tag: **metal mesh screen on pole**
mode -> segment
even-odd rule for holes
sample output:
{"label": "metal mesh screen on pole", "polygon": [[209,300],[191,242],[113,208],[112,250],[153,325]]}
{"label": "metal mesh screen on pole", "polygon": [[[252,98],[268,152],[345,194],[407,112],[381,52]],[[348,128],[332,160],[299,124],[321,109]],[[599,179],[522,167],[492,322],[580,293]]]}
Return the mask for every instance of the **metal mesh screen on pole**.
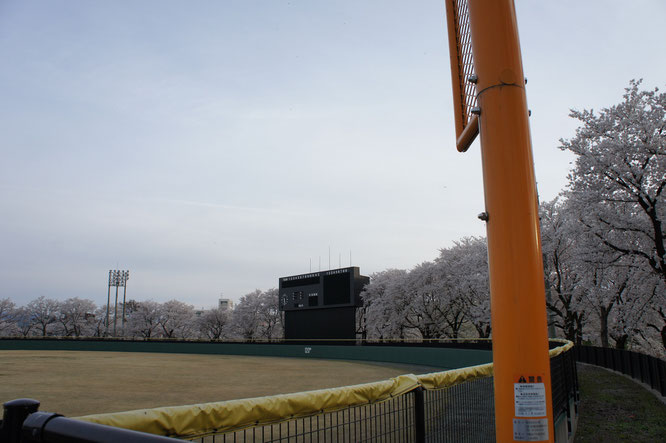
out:
{"label": "metal mesh screen on pole", "polygon": [[474,63],[467,0],[448,0],[446,4],[447,10],[447,25],[449,36],[449,51],[451,59],[451,68],[454,110],[457,144],[457,149],[462,152],[467,150],[478,133],[478,117],[472,113],[477,104],[475,82]]}

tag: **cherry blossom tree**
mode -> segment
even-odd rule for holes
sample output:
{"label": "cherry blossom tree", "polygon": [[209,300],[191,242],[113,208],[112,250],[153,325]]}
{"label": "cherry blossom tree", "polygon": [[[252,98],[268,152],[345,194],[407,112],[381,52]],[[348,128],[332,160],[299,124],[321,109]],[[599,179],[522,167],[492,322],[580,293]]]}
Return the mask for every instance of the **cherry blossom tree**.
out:
{"label": "cherry blossom tree", "polygon": [[[440,250],[440,255],[436,260],[445,271],[443,280],[453,295],[452,299],[454,306],[458,306],[465,321],[472,324],[480,338],[489,338],[491,332],[490,301],[488,266],[487,243],[485,238],[475,237],[466,237],[455,242],[453,247]],[[452,337],[457,338],[462,324]]]}
{"label": "cherry blossom tree", "polygon": [[58,303],[58,309],[56,326],[56,334],[63,336],[73,336],[78,337],[84,335],[92,335],[94,330],[94,326],[96,305],[93,301],[85,299],[75,298],[71,298]]}
{"label": "cherry blossom tree", "polygon": [[596,314],[590,318],[592,328],[598,335],[599,343],[606,348],[612,346],[623,350],[633,344],[638,344],[637,339],[641,336],[650,307],[656,294],[654,283],[660,281],[651,273],[641,272],[641,268],[615,267],[607,267],[602,264],[594,263],[589,263],[585,273],[582,285],[585,289],[584,298],[590,312]]}
{"label": "cherry blossom tree", "polygon": [[666,260],[664,224],[666,213],[664,193],[666,181],[666,95],[657,89],[650,91],[639,89],[641,81],[631,81],[622,102],[596,113],[592,110],[572,111],[571,116],[580,121],[581,125],[572,139],[561,141],[560,149],[569,151],[576,155],[575,166],[569,177],[569,199],[572,205],[578,205],[579,221],[605,250],[603,258],[608,265],[627,266],[639,263],[666,281]]}
{"label": "cherry blossom tree", "polygon": [[577,242],[579,235],[576,231],[577,225],[571,215],[569,208],[565,202],[556,199],[550,202],[542,203],[540,209],[542,248],[544,260],[544,269],[549,291],[547,298],[547,308],[551,324],[561,331],[564,337],[578,344],[582,344],[584,324],[588,316],[587,306],[584,302],[583,270],[584,264],[580,259],[580,246]]}
{"label": "cherry blossom tree", "polygon": [[440,338],[448,335],[446,331],[451,319],[455,319],[455,314],[451,316],[453,305],[449,290],[442,282],[442,270],[438,265],[432,262],[423,262],[411,270],[408,274],[404,288],[406,298],[407,314],[403,317],[406,326],[419,332],[422,339]]}
{"label": "cherry blossom tree", "polygon": [[[666,354],[666,312],[665,303],[662,296],[661,302],[654,304],[651,311],[649,311],[646,323],[647,327],[645,333],[639,334],[647,343],[647,349],[659,349],[657,355],[663,358]],[[662,295],[665,292],[663,286],[660,290]],[[650,335],[654,335],[656,338],[651,339]]]}
{"label": "cherry blossom tree", "polygon": [[216,308],[214,309],[204,311],[198,319],[197,324],[199,334],[203,337],[215,340],[228,337],[230,333],[230,326],[232,313],[227,309]]}
{"label": "cherry blossom tree", "polygon": [[43,337],[51,334],[54,324],[58,321],[59,307],[58,301],[40,296],[40,297],[30,302],[26,307],[27,314],[29,315],[28,321],[32,324],[33,328],[39,331]]}
{"label": "cherry blossom tree", "polygon": [[17,312],[15,303],[8,298],[3,298],[5,299],[0,299],[0,335],[5,336],[12,335],[18,332],[17,327],[16,329]]}
{"label": "cherry blossom tree", "polygon": [[18,332],[21,336],[26,337],[30,335],[34,332],[35,328],[35,324],[32,320],[32,316],[30,310],[26,307],[21,307],[16,309],[14,316],[15,327]]}
{"label": "cherry blossom tree", "polygon": [[284,334],[284,318],[282,313],[279,309],[279,292],[277,288],[272,288],[263,292],[261,296],[263,309],[262,334],[263,338],[281,338]]}
{"label": "cherry blossom tree", "polygon": [[450,337],[455,338],[468,334],[468,329],[475,330],[480,337],[487,337],[490,333],[490,322],[486,239],[470,237],[455,243],[453,247],[440,250],[440,255],[434,262],[426,261],[409,271],[392,269],[374,274],[362,294],[364,305],[359,321],[360,330],[370,339],[420,338],[425,339]]}
{"label": "cherry blossom tree", "polygon": [[194,308],[193,306],[174,299],[166,302],[158,306],[158,324],[162,336],[168,338],[189,338],[193,336],[195,319]]}
{"label": "cherry blossom tree", "polygon": [[160,325],[161,311],[159,303],[151,300],[147,300],[136,303],[136,309],[128,318],[126,326],[127,334],[134,337],[148,338],[159,337],[161,332]]}
{"label": "cherry blossom tree", "polygon": [[[106,322],[106,316],[107,308],[106,304],[100,306],[95,309],[93,317],[90,319],[89,334],[94,337],[104,337],[107,331]],[[122,332],[125,333],[125,331]]]}
{"label": "cherry blossom tree", "polygon": [[233,312],[233,327],[236,334],[245,340],[266,339],[282,337],[283,333],[282,313],[279,309],[278,302],[278,293],[277,289],[270,289],[264,292],[258,289],[243,296],[236,307]]}
{"label": "cherry blossom tree", "polygon": [[666,357],[666,319],[663,315],[666,304],[666,284],[651,272],[644,270],[643,272],[637,271],[632,272],[631,276],[629,296],[622,300],[618,307],[618,316],[620,320],[617,327],[611,323],[609,335],[615,340],[615,347],[621,348],[629,346],[660,357]]}
{"label": "cherry blossom tree", "polygon": [[407,270],[389,269],[370,275],[370,282],[364,289],[361,295],[364,301],[365,319],[365,331],[368,339],[385,339],[408,338],[413,337],[413,332],[409,328],[406,318],[408,314],[407,306],[408,300],[406,287],[408,275]]}

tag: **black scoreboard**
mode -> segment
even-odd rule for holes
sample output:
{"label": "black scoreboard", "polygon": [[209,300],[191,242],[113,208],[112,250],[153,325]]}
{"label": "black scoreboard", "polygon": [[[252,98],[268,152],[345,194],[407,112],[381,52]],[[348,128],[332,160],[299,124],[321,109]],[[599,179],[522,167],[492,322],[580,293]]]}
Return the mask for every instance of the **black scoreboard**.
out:
{"label": "black scoreboard", "polygon": [[285,311],[285,339],[355,339],[355,316],[356,308],[363,305],[360,294],[364,286],[369,282],[369,278],[361,275],[358,266],[311,273],[279,278],[279,302],[280,310]]}
{"label": "black scoreboard", "polygon": [[362,302],[359,296],[365,284],[369,283],[369,278],[361,275],[358,267],[351,267],[305,274],[279,278],[280,309],[286,311],[306,309],[317,309],[325,307],[361,306]]}

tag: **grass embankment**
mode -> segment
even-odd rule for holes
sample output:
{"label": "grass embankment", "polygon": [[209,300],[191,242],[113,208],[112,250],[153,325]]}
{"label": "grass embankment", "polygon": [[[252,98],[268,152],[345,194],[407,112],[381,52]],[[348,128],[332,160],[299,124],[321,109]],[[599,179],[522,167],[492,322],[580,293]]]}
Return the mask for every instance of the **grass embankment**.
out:
{"label": "grass embankment", "polygon": [[170,354],[60,351],[1,351],[0,356],[0,403],[19,398],[34,398],[41,402],[40,410],[73,416],[166,406],[183,405],[303,391],[370,382],[387,379],[419,368],[408,368],[404,365],[382,365],[360,362],[289,358],[220,355]]}
{"label": "grass embankment", "polygon": [[661,402],[652,394],[635,382],[624,377],[601,368],[587,365],[578,365],[578,372],[581,394],[579,413],[579,421],[575,441],[583,443],[588,442],[602,443],[609,442],[666,442],[666,405]]}

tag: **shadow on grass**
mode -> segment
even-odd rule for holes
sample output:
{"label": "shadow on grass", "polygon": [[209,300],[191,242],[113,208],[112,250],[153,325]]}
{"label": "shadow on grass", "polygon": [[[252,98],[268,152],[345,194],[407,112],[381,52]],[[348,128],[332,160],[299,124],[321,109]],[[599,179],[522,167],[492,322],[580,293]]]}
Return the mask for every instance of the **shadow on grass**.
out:
{"label": "shadow on grass", "polygon": [[578,372],[581,394],[579,413],[579,420],[575,442],[666,442],[666,405],[661,402],[651,393],[635,382],[622,376],[601,368],[578,364]]}

